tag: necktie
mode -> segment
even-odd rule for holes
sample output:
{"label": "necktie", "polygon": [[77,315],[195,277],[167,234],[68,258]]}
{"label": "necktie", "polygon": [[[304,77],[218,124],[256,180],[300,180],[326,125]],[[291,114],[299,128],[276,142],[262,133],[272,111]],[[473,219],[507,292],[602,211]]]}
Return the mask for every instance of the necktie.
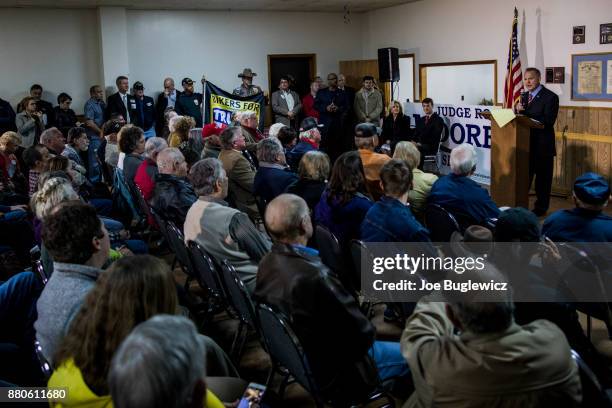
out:
{"label": "necktie", "polygon": [[425,120],[425,124],[428,124],[430,117],[431,116],[426,116]]}
{"label": "necktie", "polygon": [[528,98],[528,105],[532,102],[533,98],[533,96],[530,92]]}
{"label": "necktie", "polygon": [[126,109],[126,119],[125,117],[126,123],[131,123],[130,121],[129,108],[127,98],[127,94],[123,94],[122,97],[123,102]]}

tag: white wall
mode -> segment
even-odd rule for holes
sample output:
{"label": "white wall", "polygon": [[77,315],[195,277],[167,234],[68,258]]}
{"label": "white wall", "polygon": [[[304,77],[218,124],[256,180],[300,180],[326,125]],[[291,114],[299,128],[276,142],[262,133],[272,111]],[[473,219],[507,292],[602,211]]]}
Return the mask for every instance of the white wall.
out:
{"label": "white wall", "polygon": [[343,24],[343,15],[338,13],[229,12],[128,10],[127,16],[128,28],[128,45],[131,81],[141,80],[147,89],[145,94],[161,91],[163,78],[169,75],[174,77],[177,88],[181,89],[180,80],[184,77],[190,77],[199,84],[196,89],[201,90],[200,80],[203,74],[216,85],[230,91],[241,83],[237,75],[244,67],[251,67],[258,75],[253,82],[268,90],[268,77],[267,54],[293,54],[316,53],[316,71],[323,76],[330,72],[338,70],[338,61],[343,60],[359,59],[362,51],[359,39],[360,17],[352,18],[352,24]]}
{"label": "white wall", "polygon": [[73,109],[78,113],[82,113],[85,101],[89,98],[88,88],[100,80],[100,67],[98,33],[96,10],[7,9],[1,8],[0,13],[0,96],[15,106],[23,97],[28,95],[30,86],[34,83],[42,84],[45,92],[44,98],[55,105],[57,96],[62,91],[67,92],[73,99]]}
{"label": "white wall", "polygon": [[473,65],[439,66],[427,67],[427,96],[440,103],[455,104],[481,105],[483,99],[494,100],[494,64],[475,64]]}
{"label": "white wall", "polygon": [[[363,58],[374,58],[379,47],[398,47],[401,52],[414,52],[417,64],[477,60],[498,59],[498,102],[503,101],[503,83],[505,75],[513,9],[516,4],[519,11],[519,30],[524,27],[524,36],[519,32],[519,38],[522,44],[521,61],[523,67],[536,66],[544,73],[544,66],[564,66],[566,73],[565,84],[551,84],[545,85],[558,94],[562,105],[588,106],[612,106],[612,102],[593,102],[571,101],[571,53],[612,52],[612,45],[599,45],[599,24],[612,21],[612,2],[608,0],[540,0],[536,2],[529,0],[517,0],[510,2],[503,0],[425,0],[370,12],[364,16],[365,29],[362,35],[363,49]],[[574,25],[586,25],[586,44],[572,45],[572,29]],[[538,18],[538,8],[542,12]]]}

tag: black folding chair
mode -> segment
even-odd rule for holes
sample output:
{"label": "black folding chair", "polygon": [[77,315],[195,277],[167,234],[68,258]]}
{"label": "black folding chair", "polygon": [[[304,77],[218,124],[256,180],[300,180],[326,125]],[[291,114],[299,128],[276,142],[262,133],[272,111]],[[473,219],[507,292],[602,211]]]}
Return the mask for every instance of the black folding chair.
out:
{"label": "black folding chair", "polygon": [[[168,241],[168,243],[172,251],[175,255],[175,261],[178,261],[181,268],[188,277],[185,283],[185,289],[188,290],[191,280],[196,278],[187,247],[185,243],[183,234],[173,222],[167,221],[165,224]],[[174,261],[173,266],[174,268]]]}
{"label": "black folding chair", "polygon": [[53,370],[51,366],[45,357],[41,346],[38,340],[35,340],[34,347],[35,345],[35,351],[40,364],[41,370],[43,374],[45,379],[48,381],[52,374]]}
{"label": "black folding chair", "polygon": [[[591,338],[592,317],[602,320],[606,325],[609,336],[612,329],[612,313],[608,300],[609,299],[600,269],[597,264],[586,251],[568,243],[559,243],[558,248],[563,259],[565,260],[564,265],[569,266],[569,268],[561,274],[566,287],[571,291],[574,288],[579,288],[583,294],[588,294],[598,301],[594,302],[576,302],[576,308],[587,315],[587,337]],[[576,273],[577,269],[580,273]]]}
{"label": "black folding chair", "polygon": [[242,352],[248,336],[248,328],[254,329],[261,339],[261,334],[254,304],[249,293],[237,273],[235,269],[227,260],[222,260],[221,281],[223,282],[227,300],[235,311],[239,320],[239,325],[231,346],[230,355],[239,363]]}
{"label": "black folding chair", "polygon": [[50,276],[47,273],[44,268],[43,264],[41,260],[37,260],[34,262],[34,266],[36,271],[40,277],[43,284],[44,285],[46,285]]}
{"label": "black folding chair", "polygon": [[205,290],[208,296],[208,303],[209,305],[204,323],[208,322],[208,319],[227,307],[226,295],[215,264],[204,248],[194,241],[190,240],[187,245],[195,278],[201,288]]}
{"label": "black folding chair", "polygon": [[[262,334],[273,363],[273,368],[266,384],[269,385],[273,378],[272,374],[281,366],[287,370],[295,379],[300,384],[311,394],[315,401],[317,407],[323,407],[324,403],[312,374],[306,357],[298,339],[284,317],[277,313],[271,308],[264,304],[260,304],[258,310]],[[282,399],[286,387],[289,381],[289,375],[285,375],[278,394]]]}
{"label": "black folding chair", "polygon": [[332,270],[338,277],[344,286],[350,291],[355,292],[356,288],[360,286],[358,282],[356,282],[349,270],[350,265],[347,265],[344,259],[344,253],[338,240],[331,231],[324,226],[319,224],[315,229],[315,239],[322,262]]}
{"label": "black folding chair", "polygon": [[455,217],[448,211],[439,205],[431,203],[427,205],[425,213],[425,219],[426,225],[430,232],[430,237],[432,242],[450,242],[450,238],[453,232],[461,232],[460,226]]}
{"label": "black folding chair", "polygon": [[592,370],[575,350],[571,350],[571,354],[572,358],[576,363],[579,369],[579,373],[582,387],[582,394],[583,398],[581,406],[584,407],[593,407],[612,408],[612,402],[606,391],[602,387],[598,379]]}

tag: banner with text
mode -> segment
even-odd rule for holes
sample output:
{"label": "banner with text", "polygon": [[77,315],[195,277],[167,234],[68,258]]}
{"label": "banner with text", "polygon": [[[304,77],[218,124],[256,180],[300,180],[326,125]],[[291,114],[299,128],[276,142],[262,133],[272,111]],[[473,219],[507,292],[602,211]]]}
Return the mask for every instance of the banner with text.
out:
{"label": "banner with text", "polygon": [[247,97],[238,96],[224,90],[207,81],[206,83],[205,100],[206,107],[205,112],[205,123],[208,124],[213,122],[219,124],[230,125],[232,116],[234,112],[247,111],[252,111],[256,112],[259,124],[258,129],[263,132],[264,125],[265,103],[264,94],[262,93]]}
{"label": "banner with text", "polygon": [[[446,126],[446,130],[441,142],[439,162],[441,174],[446,174],[450,172],[449,162],[451,149],[462,143],[469,143],[475,147],[477,155],[477,169],[471,179],[481,184],[490,185],[490,177],[491,127],[490,120],[483,117],[480,113],[490,110],[490,106],[470,105],[461,106],[451,105],[435,105],[434,110],[443,120]],[[411,122],[416,123],[416,119],[424,115],[421,103],[406,103],[404,107],[404,113],[411,117]]]}

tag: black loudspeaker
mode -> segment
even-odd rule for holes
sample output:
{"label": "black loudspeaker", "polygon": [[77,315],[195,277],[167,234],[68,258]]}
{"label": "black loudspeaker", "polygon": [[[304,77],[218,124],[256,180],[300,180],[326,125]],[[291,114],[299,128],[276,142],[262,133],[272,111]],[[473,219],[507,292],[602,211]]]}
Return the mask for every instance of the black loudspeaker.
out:
{"label": "black loudspeaker", "polygon": [[378,56],[379,78],[379,82],[396,82],[400,80],[399,63],[399,52],[397,48],[382,48],[378,50]]}

